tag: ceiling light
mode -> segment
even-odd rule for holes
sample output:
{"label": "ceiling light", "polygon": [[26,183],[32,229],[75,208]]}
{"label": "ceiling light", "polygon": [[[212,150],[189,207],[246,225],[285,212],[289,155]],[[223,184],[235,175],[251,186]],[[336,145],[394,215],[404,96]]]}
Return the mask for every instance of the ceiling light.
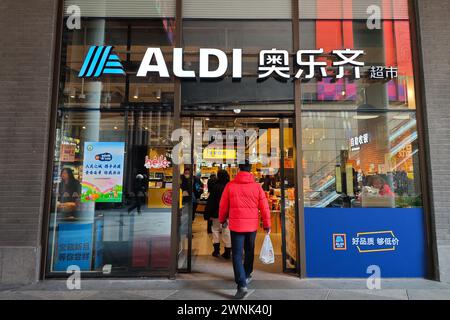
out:
{"label": "ceiling light", "polygon": [[353,119],[358,120],[368,120],[375,119],[379,117],[378,115],[357,115],[353,116]]}
{"label": "ceiling light", "polygon": [[393,119],[398,120],[408,120],[412,119],[410,117],[410,115],[406,114],[404,115],[397,115],[393,116]]}
{"label": "ceiling light", "polygon": [[232,111],[236,114],[237,114],[241,113],[241,109],[235,109]]}

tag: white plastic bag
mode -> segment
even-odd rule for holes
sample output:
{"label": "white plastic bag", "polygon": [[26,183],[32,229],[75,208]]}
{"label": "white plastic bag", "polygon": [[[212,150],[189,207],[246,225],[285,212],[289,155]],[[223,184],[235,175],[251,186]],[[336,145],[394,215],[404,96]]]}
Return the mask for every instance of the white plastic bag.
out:
{"label": "white plastic bag", "polygon": [[275,261],[273,246],[269,235],[268,233],[265,237],[260,253],[259,257],[260,261],[264,264],[273,264]]}

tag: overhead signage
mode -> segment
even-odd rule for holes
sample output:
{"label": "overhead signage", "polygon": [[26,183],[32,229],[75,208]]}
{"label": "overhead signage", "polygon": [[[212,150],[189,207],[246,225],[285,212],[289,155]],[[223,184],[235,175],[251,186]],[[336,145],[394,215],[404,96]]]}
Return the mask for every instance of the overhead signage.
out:
{"label": "overhead signage", "polygon": [[361,146],[366,144],[370,143],[369,134],[367,133],[363,133],[365,134],[361,134],[355,137],[352,137],[350,140],[351,151],[359,151]]}
{"label": "overhead signage", "polygon": [[236,150],[234,149],[221,149],[205,148],[203,152],[203,158],[206,159],[236,159],[237,155]]}
{"label": "overhead signage", "polygon": [[[365,54],[364,50],[348,49],[339,49],[326,52],[322,48],[311,50],[298,50],[295,55],[295,71],[290,68],[290,51],[273,48],[259,51],[258,72],[258,79],[262,80],[271,77],[287,80],[292,78],[306,80],[316,79],[320,81],[327,78],[341,79],[347,77],[354,79],[360,79],[362,74],[361,69],[367,68],[368,78],[373,80],[384,79],[393,79],[398,77],[398,68],[391,66],[366,66],[362,58]],[[230,64],[227,53],[219,49],[209,48],[199,48],[199,70],[184,69],[183,48],[173,48],[172,56],[173,66],[173,75],[178,78],[186,78],[221,79],[230,68],[233,79],[242,79],[242,63],[243,49],[232,49]],[[114,53],[112,46],[91,46],[88,52],[78,76],[82,78],[97,78],[104,74],[125,75],[125,71],[119,59],[118,55]],[[156,74],[161,78],[170,78],[169,70],[161,48],[151,47],[146,50],[136,76],[141,79]],[[210,65],[210,60],[215,60],[214,67]]]}

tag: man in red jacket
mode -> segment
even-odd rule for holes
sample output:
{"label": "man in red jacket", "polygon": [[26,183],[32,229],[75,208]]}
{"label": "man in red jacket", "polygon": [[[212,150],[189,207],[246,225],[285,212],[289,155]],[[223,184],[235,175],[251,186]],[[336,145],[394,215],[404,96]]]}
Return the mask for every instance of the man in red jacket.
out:
{"label": "man in red jacket", "polygon": [[[251,274],[253,270],[255,240],[259,222],[258,212],[261,212],[263,223],[263,227],[267,234],[270,233],[271,224],[270,213],[266,196],[262,188],[255,180],[251,172],[251,164],[247,161],[239,166],[240,171],[232,182],[228,183],[223,192],[220,203],[219,210],[219,217],[220,223],[225,224],[229,220],[229,228],[231,232],[233,265],[234,274],[238,289],[235,298],[242,299],[247,295],[247,285],[251,279]],[[245,250],[244,263],[242,262],[243,254]]]}

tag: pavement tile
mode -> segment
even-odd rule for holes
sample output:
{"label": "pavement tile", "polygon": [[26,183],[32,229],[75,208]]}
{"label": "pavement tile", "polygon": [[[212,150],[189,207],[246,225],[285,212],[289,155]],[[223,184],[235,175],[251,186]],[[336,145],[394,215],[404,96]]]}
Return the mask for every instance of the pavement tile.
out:
{"label": "pavement tile", "polygon": [[436,289],[432,290],[420,289],[408,289],[407,291],[409,299],[412,300],[450,300],[450,290],[448,289]]}
{"label": "pavement tile", "polygon": [[23,292],[9,291],[4,291],[0,292],[0,300],[41,300],[41,299],[34,297]]}
{"label": "pavement tile", "polygon": [[109,290],[107,291],[101,291],[89,296],[89,297],[84,298],[84,300],[147,300],[154,300],[154,298],[150,297],[145,297],[141,295],[135,294],[133,290],[133,292],[123,291],[115,291]]}
{"label": "pavement tile", "polygon": [[97,294],[97,291],[75,290],[70,291],[66,289],[66,291],[51,291],[45,290],[47,291],[38,290],[26,291],[22,291],[19,293],[27,294],[26,295],[38,300],[81,300],[86,299]]}
{"label": "pavement tile", "polygon": [[260,290],[256,289],[253,294],[248,297],[249,300],[322,300],[326,299],[329,290],[323,289],[287,289],[279,290],[281,289],[269,290]]}
{"label": "pavement tile", "polygon": [[[208,291],[200,290],[181,290],[168,297],[168,300],[228,300],[233,298],[236,292],[236,289],[230,290],[222,290],[212,290]],[[250,289],[247,298],[248,300],[255,290]]]}
{"label": "pavement tile", "polygon": [[129,290],[125,291],[125,294],[135,295],[143,297],[144,299],[163,300],[167,299],[168,298],[172,295],[178,291],[176,290]]}
{"label": "pavement tile", "polygon": [[331,289],[327,297],[327,300],[408,300],[406,290],[397,289],[377,290],[367,290],[369,289],[361,290],[339,290]]}

